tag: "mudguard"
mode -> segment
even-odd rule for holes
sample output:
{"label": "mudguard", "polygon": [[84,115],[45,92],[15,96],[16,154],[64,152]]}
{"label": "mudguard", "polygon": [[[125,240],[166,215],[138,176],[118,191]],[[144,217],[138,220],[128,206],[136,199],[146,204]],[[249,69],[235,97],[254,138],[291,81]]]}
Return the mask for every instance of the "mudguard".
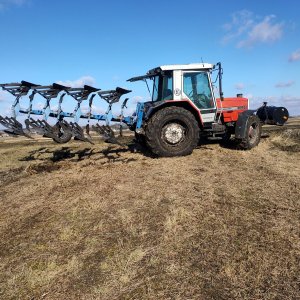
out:
{"label": "mudguard", "polygon": [[250,116],[255,114],[256,112],[256,110],[247,110],[239,114],[238,120],[237,120],[235,128],[235,138],[238,139],[242,139],[246,137],[246,131],[248,119]]}
{"label": "mudguard", "polygon": [[167,100],[160,100],[162,101],[149,102],[145,103],[146,109],[145,118],[146,120],[150,118],[150,117],[153,113],[155,111],[159,109],[159,107],[160,107],[166,104],[167,102],[168,104]]}
{"label": "mudguard", "polygon": [[[152,102],[146,102],[144,103],[145,107],[144,109],[145,113],[144,115],[144,119],[147,120],[151,117],[153,113],[164,107],[171,106],[175,106],[182,107],[190,111],[195,117],[200,126],[203,126],[203,122],[200,110],[197,108],[193,102],[187,99],[183,99],[185,100],[164,100]],[[215,112],[214,108],[213,107],[211,112]]]}

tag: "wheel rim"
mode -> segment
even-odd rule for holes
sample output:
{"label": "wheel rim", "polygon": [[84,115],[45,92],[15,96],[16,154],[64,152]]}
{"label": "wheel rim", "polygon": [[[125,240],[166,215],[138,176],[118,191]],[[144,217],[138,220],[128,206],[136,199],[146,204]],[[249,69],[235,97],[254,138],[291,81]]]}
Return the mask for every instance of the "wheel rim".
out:
{"label": "wheel rim", "polygon": [[162,137],[165,142],[171,145],[175,145],[181,143],[185,138],[186,133],[186,129],[181,125],[177,123],[169,123],[163,127],[162,133]]}

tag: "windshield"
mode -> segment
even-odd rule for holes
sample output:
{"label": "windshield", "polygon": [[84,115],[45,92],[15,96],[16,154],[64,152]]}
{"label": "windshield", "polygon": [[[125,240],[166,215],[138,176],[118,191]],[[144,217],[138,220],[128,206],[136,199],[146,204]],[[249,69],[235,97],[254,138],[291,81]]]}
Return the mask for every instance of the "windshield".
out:
{"label": "windshield", "polygon": [[158,75],[154,76],[153,80],[153,84],[152,101],[169,100],[173,99],[173,76],[172,72],[170,72],[163,75]]}

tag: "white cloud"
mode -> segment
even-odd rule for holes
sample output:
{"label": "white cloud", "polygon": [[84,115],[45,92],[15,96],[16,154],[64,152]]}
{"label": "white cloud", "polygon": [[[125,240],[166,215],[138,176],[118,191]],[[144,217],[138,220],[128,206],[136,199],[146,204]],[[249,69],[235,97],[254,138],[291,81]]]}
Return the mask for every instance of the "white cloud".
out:
{"label": "white cloud", "polygon": [[0,89],[0,102],[9,102],[14,100],[16,98],[13,96],[8,92]]}
{"label": "white cloud", "polygon": [[10,107],[6,107],[4,111],[5,111],[5,115],[10,115],[12,112],[12,108]]}
{"label": "white cloud", "polygon": [[151,100],[149,99],[145,99],[144,97],[136,95],[136,96],[131,97],[127,103],[127,108],[125,110],[125,115],[132,115],[136,110],[136,104],[139,102],[143,102]]}
{"label": "white cloud", "polygon": [[0,91],[0,103],[2,101],[6,101],[7,97],[6,99],[7,93],[1,90]]}
{"label": "white cloud", "polygon": [[235,89],[239,90],[243,90],[245,87],[244,83],[236,83],[235,85]]}
{"label": "white cloud", "polygon": [[223,29],[227,32],[223,39],[224,44],[225,43],[229,42],[234,39],[239,37],[249,30],[253,25],[254,20],[253,19],[253,13],[249,11],[245,10],[244,10],[233,13],[231,16],[231,22],[223,25]]}
{"label": "white cloud", "polygon": [[12,6],[19,6],[19,7],[23,5],[28,3],[30,1],[26,0],[0,0],[0,11],[2,11]]}
{"label": "white cloud", "polygon": [[107,110],[103,108],[98,106],[92,105],[92,113],[97,114],[104,114],[106,111]]}
{"label": "white cloud", "polygon": [[244,97],[247,98],[251,101],[253,98],[254,97],[253,94],[249,93],[247,94],[245,94]]}
{"label": "white cloud", "polygon": [[276,16],[274,15],[268,15],[263,18],[255,16],[252,12],[246,10],[242,10],[235,13],[231,16],[231,22],[223,25],[223,29],[227,32],[223,38],[222,42],[226,44],[226,43],[231,42],[235,42],[238,48],[252,48],[254,45],[264,43],[272,43],[278,40],[282,37],[284,24],[283,22],[275,22]]}
{"label": "white cloud", "polygon": [[91,76],[84,76],[77,79],[72,81],[72,80],[61,81],[57,81],[57,83],[62,85],[75,88],[82,87],[85,85],[89,85],[93,86],[95,84],[96,80]]}
{"label": "white cloud", "polygon": [[280,82],[275,85],[275,87],[280,88],[290,87],[291,86],[295,84],[295,81],[291,80],[290,81],[284,82]]}
{"label": "white cloud", "polygon": [[274,42],[278,40],[282,37],[283,31],[283,23],[276,23],[272,24],[272,20],[276,17],[272,15],[273,16],[268,16],[261,22],[255,25],[248,34],[248,37],[245,39],[240,41],[237,46],[240,48],[245,47],[253,47],[255,44],[260,43],[270,43]]}
{"label": "white cloud", "polygon": [[299,49],[295,51],[289,56],[289,62],[292,62],[300,60],[300,49]]}
{"label": "white cloud", "polygon": [[144,97],[140,96],[135,96],[130,99],[130,104],[137,104],[138,102],[142,102],[144,99]]}
{"label": "white cloud", "polygon": [[39,102],[37,104],[36,102],[35,108],[39,110],[42,110],[44,108],[45,104],[46,103]]}

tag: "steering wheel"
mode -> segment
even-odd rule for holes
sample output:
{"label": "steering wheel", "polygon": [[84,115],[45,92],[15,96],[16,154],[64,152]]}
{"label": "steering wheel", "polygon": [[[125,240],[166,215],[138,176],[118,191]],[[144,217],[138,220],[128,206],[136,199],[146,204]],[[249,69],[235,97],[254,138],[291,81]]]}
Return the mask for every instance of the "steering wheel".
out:
{"label": "steering wheel", "polygon": [[190,99],[193,93],[193,90],[192,89],[188,95],[188,96]]}
{"label": "steering wheel", "polygon": [[209,108],[210,106],[210,101],[209,97],[208,97],[204,94],[203,93],[201,94],[196,95],[198,96],[198,100],[204,108]]}
{"label": "steering wheel", "polygon": [[202,93],[200,94],[198,94],[198,98],[201,100],[206,102],[206,101],[210,99],[204,94]]}

